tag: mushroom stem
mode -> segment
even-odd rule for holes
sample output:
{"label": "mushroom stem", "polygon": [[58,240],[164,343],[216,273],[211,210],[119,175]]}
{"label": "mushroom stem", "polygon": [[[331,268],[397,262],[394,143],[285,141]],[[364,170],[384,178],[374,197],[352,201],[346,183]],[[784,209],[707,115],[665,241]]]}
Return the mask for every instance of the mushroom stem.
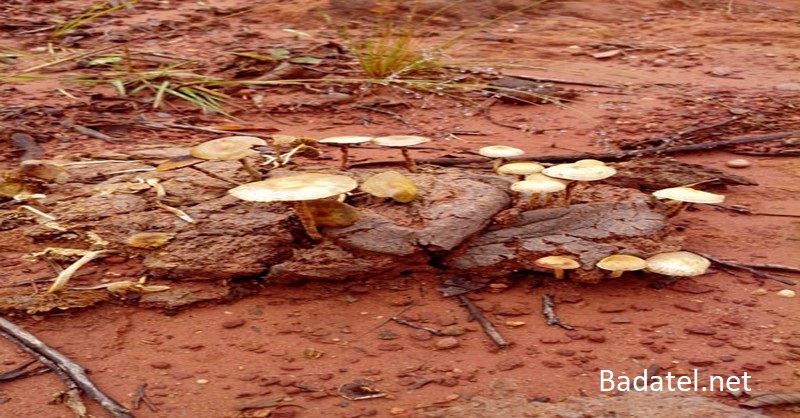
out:
{"label": "mushroom stem", "polygon": [[304,229],[310,238],[314,241],[319,241],[323,238],[317,228],[317,225],[311,212],[305,201],[295,201],[293,204],[294,209]]}
{"label": "mushroom stem", "polygon": [[687,208],[691,203],[689,202],[685,202],[674,200],[669,200],[667,205],[667,209],[665,214],[668,218],[675,217]]}
{"label": "mushroom stem", "polygon": [[608,278],[617,278],[621,277],[624,271],[622,270],[614,270],[608,274]]}
{"label": "mushroom stem", "polygon": [[243,158],[238,160],[246,171],[249,173],[253,181],[261,181],[263,178],[262,174],[255,168],[254,168],[246,158]]}
{"label": "mushroom stem", "polygon": [[564,270],[560,268],[554,268],[554,275],[555,279],[559,280],[563,280],[564,278]]}
{"label": "mushroom stem", "polygon": [[340,148],[341,154],[341,169],[343,170],[347,170],[348,166],[349,149],[349,145],[347,144],[342,144]]}
{"label": "mushroom stem", "polygon": [[497,158],[493,160],[493,172],[497,173],[499,167],[504,163],[504,159],[502,158]]}
{"label": "mushroom stem", "polygon": [[564,203],[565,207],[569,207],[572,201],[572,196],[574,191],[577,187],[586,183],[582,181],[570,181],[567,185],[565,190]]}
{"label": "mushroom stem", "polygon": [[202,173],[210,177],[236,186],[240,185],[241,184],[234,181],[226,179],[214,173],[199,167],[193,165],[187,167],[190,168]]}
{"label": "mushroom stem", "polygon": [[411,157],[408,148],[402,146],[401,151],[403,156],[405,160],[406,168],[412,173],[416,173],[417,171],[416,165],[414,160]]}
{"label": "mushroom stem", "polygon": [[526,205],[524,207],[525,210],[533,209],[539,206],[539,202],[542,195],[541,193],[535,193],[535,192],[530,195]]}

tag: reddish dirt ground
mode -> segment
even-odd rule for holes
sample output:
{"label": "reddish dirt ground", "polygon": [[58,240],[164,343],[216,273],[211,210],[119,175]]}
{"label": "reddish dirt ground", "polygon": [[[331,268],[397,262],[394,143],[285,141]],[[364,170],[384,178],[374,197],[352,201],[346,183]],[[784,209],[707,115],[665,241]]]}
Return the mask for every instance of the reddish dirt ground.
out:
{"label": "reddish dirt ground", "polygon": [[[558,402],[569,396],[600,395],[600,370],[633,376],[656,364],[662,373],[734,376],[750,375],[751,392],[800,392],[800,305],[797,298],[778,297],[777,291],[797,288],[717,265],[703,276],[654,289],[652,275],[632,274],[593,285],[553,280],[541,273],[542,284],[510,279],[494,292],[476,292],[470,295],[512,346],[497,350],[461,305],[436,291],[448,273],[424,269],[405,276],[378,276],[362,281],[276,286],[254,280],[243,283],[241,296],[169,310],[106,303],[90,308],[30,316],[20,312],[5,316],[87,369],[98,387],[128,408],[141,384],[155,411],[143,405],[133,413],[138,417],[329,416],[423,416],[440,408],[483,403],[470,412],[441,412],[439,416],[536,416],[502,400]],[[336,87],[309,83],[308,88],[263,86],[225,89],[235,122],[171,100],[172,106],[154,112],[144,96],[121,99],[110,85],[64,83],[64,76],[92,71],[71,62],[26,73],[42,78],[5,80],[0,86],[0,165],[5,172],[18,164],[23,150],[11,144],[12,133],[29,133],[44,151],[44,156],[122,154],[147,147],[192,145],[220,135],[206,132],[143,127],[138,116],[157,122],[208,127],[237,123],[299,136],[421,134],[435,139],[414,152],[415,158],[472,157],[475,149],[496,143],[522,148],[528,156],[610,151],[640,146],[691,127],[736,119],[713,129],[712,140],[799,130],[800,10],[796,1],[593,1],[554,1],[470,33],[447,52],[455,59],[472,60],[485,69],[507,62],[502,74],[557,78],[616,86],[563,85],[579,93],[567,106],[493,103],[490,118],[479,110],[490,98],[476,93],[467,101],[401,89],[373,88],[359,94]],[[95,20],[60,39],[49,38],[54,18],[78,15],[82,2],[11,1],[0,7],[0,49],[26,53],[2,60],[2,76],[16,74],[57,57],[109,47],[112,52],[151,53],[150,58],[191,57],[195,71],[222,78],[236,77],[243,70],[230,53],[285,48],[299,55],[336,38],[309,2],[283,1],[249,10],[249,2],[228,1],[163,3],[146,1]],[[740,148],[673,155],[677,160],[722,169],[758,182],[758,186],[730,186],[713,190],[726,195],[725,204],[749,208],[751,215],[713,207],[696,208],[671,219],[686,249],[741,263],[796,265],[800,258],[800,181],[796,136]],[[49,402],[64,386],[52,372],[0,382],[0,417],[71,417],[66,406]],[[437,17],[420,31],[421,42],[435,45],[519,4],[497,1],[458,7]],[[54,275],[51,265],[20,258],[41,247],[20,235],[18,242],[0,242],[0,285]],[[319,3],[337,20],[351,19],[354,32],[370,30],[370,1]],[[92,263],[80,278],[83,283],[139,277],[136,263]],[[337,388],[363,378],[386,397],[353,401],[339,396]],[[357,146],[351,151],[353,163],[397,161],[399,153]],[[557,314],[573,331],[545,325],[539,298],[545,293],[554,295]],[[30,358],[10,343],[0,340],[0,367],[10,370]],[[456,342],[393,322],[393,315],[431,327],[452,330]],[[67,119],[125,140],[112,144],[61,125]],[[729,393],[699,389],[694,393],[734,407],[739,402]],[[783,405],[758,409],[767,416],[788,417],[798,413],[797,406]],[[515,396],[498,395],[493,384],[513,380]],[[315,163],[336,164],[339,153],[328,149]],[[735,158],[748,158],[750,167],[733,170],[725,164]],[[108,415],[96,403],[85,400],[92,416]],[[797,281],[797,274],[769,270],[770,275]],[[295,29],[311,35],[298,37],[282,29]],[[481,163],[466,169],[489,171]],[[739,156],[732,151],[762,153]]]}

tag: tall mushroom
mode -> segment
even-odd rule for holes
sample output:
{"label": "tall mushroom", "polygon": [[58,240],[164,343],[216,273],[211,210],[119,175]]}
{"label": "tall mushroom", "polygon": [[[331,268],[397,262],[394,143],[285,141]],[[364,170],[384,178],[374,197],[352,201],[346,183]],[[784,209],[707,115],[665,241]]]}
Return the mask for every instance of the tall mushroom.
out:
{"label": "tall mushroom", "polygon": [[545,206],[549,201],[552,194],[566,189],[567,185],[566,181],[549,177],[539,173],[536,173],[526,176],[525,180],[516,182],[511,185],[511,190],[520,193],[530,193],[529,199],[524,206],[525,209],[532,209],[539,206]]}
{"label": "tall mushroom", "polygon": [[663,199],[667,199],[670,201],[667,207],[667,216],[672,217],[677,215],[691,203],[716,204],[721,203],[725,200],[725,196],[698,190],[690,187],[675,187],[655,191],[653,194],[656,198]]}
{"label": "tall mushroom", "polygon": [[544,169],[542,173],[547,176],[571,181],[567,186],[565,197],[565,202],[568,207],[571,202],[571,198],[575,188],[579,185],[584,186],[587,182],[601,180],[612,176],[616,174],[616,170],[600,161],[588,159],[586,160],[580,160],[573,163],[561,164],[555,165]]}
{"label": "tall mushroom", "polygon": [[564,256],[547,256],[534,260],[534,264],[539,267],[552,270],[555,278],[559,280],[564,279],[565,275],[564,271],[567,270],[576,269],[580,267],[580,263],[574,259]]}
{"label": "tall mushroom", "polygon": [[366,136],[338,136],[334,137],[330,137],[318,140],[319,143],[340,147],[341,155],[341,170],[347,170],[348,161],[349,147],[354,144],[364,143],[371,141],[374,137]]}
{"label": "tall mushroom", "polygon": [[372,138],[370,141],[377,145],[389,147],[395,147],[400,148],[405,161],[405,165],[408,170],[413,173],[417,173],[415,161],[410,156],[408,149],[408,147],[422,144],[430,141],[430,139],[425,137],[410,135],[392,135],[382,137]]}
{"label": "tall mushroom", "polygon": [[522,155],[524,151],[520,149],[508,146],[500,145],[493,145],[480,148],[477,152],[482,156],[494,159],[493,160],[493,171],[497,172],[497,170],[505,160],[505,158]]}
{"label": "tall mushroom", "polygon": [[503,174],[516,175],[519,181],[525,180],[525,176],[541,172],[546,167],[534,162],[522,161],[524,162],[518,162],[510,163],[499,166],[495,171],[499,174]]}
{"label": "tall mushroom", "polygon": [[306,203],[308,201],[327,198],[351,191],[358,186],[357,181],[347,176],[316,173],[305,173],[291,176],[272,178],[265,180],[244,184],[228,191],[228,193],[242,200],[260,202],[275,202],[279,201],[292,202],[295,212],[309,237],[315,241],[321,240],[323,236],[319,233],[314,217]]}
{"label": "tall mushroom", "polygon": [[206,160],[227,161],[238,160],[254,181],[262,180],[262,174],[252,166],[246,158],[260,154],[251,148],[258,146],[263,146],[267,144],[263,139],[257,137],[247,136],[228,136],[204,142],[191,148],[190,153],[193,157]]}

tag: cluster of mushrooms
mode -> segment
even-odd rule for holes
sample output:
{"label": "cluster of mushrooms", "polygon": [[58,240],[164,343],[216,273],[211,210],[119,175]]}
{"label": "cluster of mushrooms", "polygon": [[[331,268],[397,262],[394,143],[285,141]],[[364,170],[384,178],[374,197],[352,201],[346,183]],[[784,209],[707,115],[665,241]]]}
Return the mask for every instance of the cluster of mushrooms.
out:
{"label": "cluster of mushrooms", "polygon": [[[229,136],[205,142],[190,148],[189,154],[168,160],[156,167],[159,171],[187,168],[198,170],[212,177],[236,185],[227,192],[242,200],[256,202],[290,202],[305,231],[312,240],[319,241],[323,238],[317,227],[342,227],[351,225],[359,220],[357,209],[344,202],[345,195],[358,188],[364,193],[381,198],[390,198],[399,203],[409,203],[417,197],[417,188],[410,178],[396,171],[386,171],[371,176],[359,186],[358,182],[348,175],[307,172],[264,179],[261,172],[251,164],[248,158],[262,155],[254,148],[267,146],[265,139],[249,136]],[[575,190],[588,184],[614,175],[617,170],[601,161],[589,159],[546,167],[532,161],[505,163],[508,158],[524,154],[522,150],[507,146],[495,145],[481,148],[478,153],[493,160],[493,171],[500,175],[514,175],[517,180],[510,186],[515,198],[514,204],[525,210],[547,207],[557,200],[552,197],[563,191],[562,205],[569,206]],[[417,169],[408,148],[430,141],[425,136],[397,135],[380,137],[358,136],[336,136],[315,141],[284,135],[275,135],[273,139],[274,155],[267,157],[265,164],[285,165],[291,156],[320,144],[335,146],[341,150],[341,169],[347,171],[349,147],[357,144],[370,143],[381,146],[401,148],[407,171],[414,173]],[[608,277],[619,277],[626,271],[643,270],[675,277],[702,275],[710,265],[707,259],[686,251],[655,254],[646,260],[628,254],[615,254],[600,260],[595,267],[609,271]],[[653,192],[656,198],[667,200],[668,216],[675,216],[690,203],[721,203],[724,196],[685,187],[674,187]],[[252,182],[241,184],[221,177],[197,165],[210,160],[223,161],[238,161],[251,178]],[[563,279],[567,270],[580,268],[578,261],[565,256],[554,255],[535,259],[534,264],[541,268],[552,270],[556,278]],[[288,153],[281,155],[281,145],[294,145]],[[527,199],[521,202],[520,197],[526,195]]]}
{"label": "cluster of mushrooms", "polygon": [[[522,155],[524,150],[502,145],[494,145],[481,148],[478,153],[483,156],[493,159],[493,169],[497,174],[516,176],[517,180],[509,186],[516,196],[527,194],[529,199],[522,203],[514,203],[524,210],[540,208],[548,205],[553,201],[552,196],[563,191],[563,205],[569,206],[574,190],[579,187],[586,187],[588,182],[602,180],[616,174],[616,170],[601,161],[589,159],[546,167],[531,161],[504,163],[505,159]],[[608,278],[618,278],[626,271],[646,270],[655,273],[675,277],[697,276],[705,273],[710,264],[709,260],[692,252],[678,251],[657,254],[646,259],[626,254],[616,254],[606,257],[595,264],[597,268],[608,271]],[[675,216],[691,203],[718,204],[724,200],[724,196],[695,189],[691,187],[673,187],[652,192],[657,199],[665,199],[666,213],[669,217]],[[540,258],[534,261],[535,266],[553,271],[555,279],[563,279],[566,271],[582,267],[578,261],[567,256],[553,255]]]}

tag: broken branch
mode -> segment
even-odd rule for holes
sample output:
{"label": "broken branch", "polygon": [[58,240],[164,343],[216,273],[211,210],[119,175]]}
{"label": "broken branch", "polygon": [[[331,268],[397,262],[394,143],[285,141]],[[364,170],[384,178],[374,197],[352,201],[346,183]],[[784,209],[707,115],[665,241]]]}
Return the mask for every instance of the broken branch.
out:
{"label": "broken branch", "polygon": [[547,294],[542,294],[542,311],[546,319],[546,325],[556,325],[564,329],[569,330],[574,330],[574,327],[563,323],[559,320],[555,314],[554,309],[554,302],[551,295]]}
{"label": "broken branch", "polygon": [[[772,280],[788,285],[792,286],[796,285],[796,282],[771,275],[760,271],[755,268],[739,263],[720,259],[704,253],[696,252],[695,253],[717,264],[728,267],[739,269],[750,273],[760,278]],[[772,268],[776,268],[776,265],[772,265]],[[780,266],[782,268],[789,266]]]}
{"label": "broken branch", "polygon": [[465,295],[457,295],[458,300],[467,308],[471,318],[474,318],[481,326],[485,332],[499,348],[504,348],[509,346],[509,344],[497,331],[494,326],[477,308]]}

